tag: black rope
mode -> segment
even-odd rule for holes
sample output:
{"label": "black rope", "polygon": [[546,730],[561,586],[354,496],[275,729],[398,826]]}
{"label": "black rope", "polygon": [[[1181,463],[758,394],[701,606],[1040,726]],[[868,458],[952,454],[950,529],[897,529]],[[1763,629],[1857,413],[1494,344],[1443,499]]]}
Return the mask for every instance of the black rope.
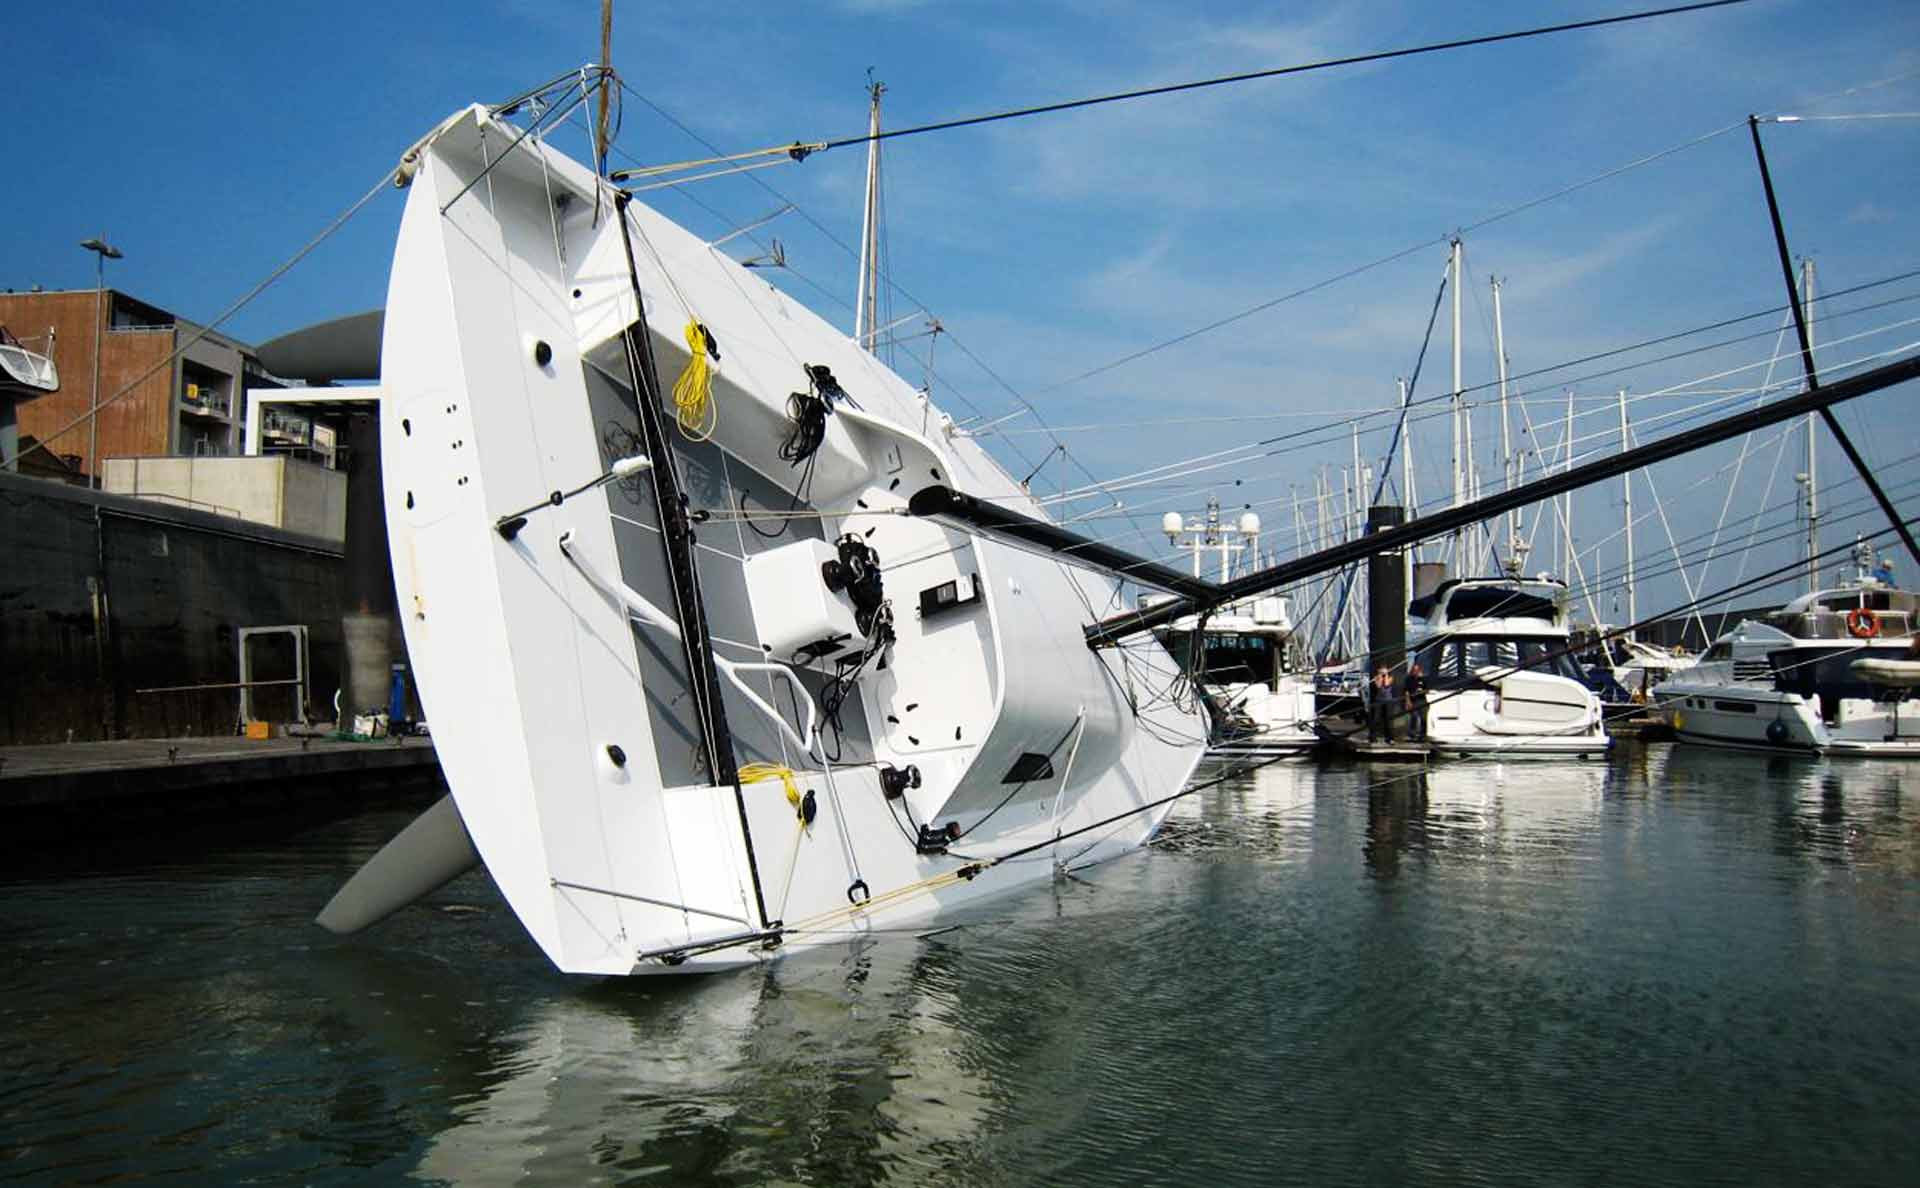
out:
{"label": "black rope", "polygon": [[1747,0],[1707,0],[1703,2],[1620,15],[1383,51],[1129,91],[969,117],[827,141],[820,148],[827,149],[1118,102],[1339,67],[1620,24],[1738,4]]}
{"label": "black rope", "polygon": [[826,433],[826,418],[830,409],[828,402],[819,395],[795,392],[790,394],[787,407],[790,427],[779,448],[779,456],[793,466],[797,467],[809,462],[824,440]]}

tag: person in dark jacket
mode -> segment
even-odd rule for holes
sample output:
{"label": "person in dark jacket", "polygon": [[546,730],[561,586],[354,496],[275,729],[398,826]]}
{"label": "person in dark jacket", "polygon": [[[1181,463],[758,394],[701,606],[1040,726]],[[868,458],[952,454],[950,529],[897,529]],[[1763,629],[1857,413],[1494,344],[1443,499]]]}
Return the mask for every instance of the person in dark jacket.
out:
{"label": "person in dark jacket", "polygon": [[1392,718],[1395,706],[1394,683],[1390,670],[1385,664],[1380,664],[1376,668],[1369,687],[1368,741],[1372,742],[1382,739],[1389,743],[1393,742]]}
{"label": "person in dark jacket", "polygon": [[1426,741],[1427,735],[1428,684],[1423,669],[1416,659],[1409,666],[1403,689],[1409,720],[1408,737],[1410,741]]}

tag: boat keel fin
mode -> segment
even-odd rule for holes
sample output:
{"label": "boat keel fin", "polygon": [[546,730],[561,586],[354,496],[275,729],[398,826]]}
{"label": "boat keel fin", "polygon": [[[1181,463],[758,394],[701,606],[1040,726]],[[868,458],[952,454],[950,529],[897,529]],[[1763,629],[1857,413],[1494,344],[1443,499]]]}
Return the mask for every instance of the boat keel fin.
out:
{"label": "boat keel fin", "polygon": [[342,936],[360,931],[423,898],[481,862],[450,795],[441,798],[378,851],[330,900],[316,918],[318,925]]}

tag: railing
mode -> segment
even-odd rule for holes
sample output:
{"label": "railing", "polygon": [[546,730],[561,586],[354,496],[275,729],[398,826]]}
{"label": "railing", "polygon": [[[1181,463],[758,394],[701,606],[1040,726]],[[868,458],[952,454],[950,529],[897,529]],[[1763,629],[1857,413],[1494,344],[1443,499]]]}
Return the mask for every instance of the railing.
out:
{"label": "railing", "polygon": [[212,513],[238,519],[245,519],[240,509],[167,493],[136,491],[126,493],[143,500],[156,501],[208,511]]}

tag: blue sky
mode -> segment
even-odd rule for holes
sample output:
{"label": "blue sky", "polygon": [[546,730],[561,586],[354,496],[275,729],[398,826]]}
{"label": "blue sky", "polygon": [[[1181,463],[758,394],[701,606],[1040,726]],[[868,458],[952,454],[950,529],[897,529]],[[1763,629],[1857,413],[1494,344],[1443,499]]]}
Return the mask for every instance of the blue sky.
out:
{"label": "blue sky", "polygon": [[[1164,340],[1764,112],[1920,112],[1920,8],[1909,3],[1760,1],[1662,21],[1154,99],[889,143],[886,167],[891,277],[949,328],[934,356],[934,393],[959,417],[998,418],[1024,393],[1069,446],[1034,481],[1041,491],[1117,475],[1387,406],[1413,363],[1446,254],[1439,244],[1085,381],[1072,378]],[[0,200],[0,288],[90,286],[93,260],[75,242],[104,230],[126,253],[109,282],[194,319],[218,313],[375,182],[418,135],[465,101],[496,100],[597,55],[598,2],[132,5],[85,1],[12,13],[13,168]],[[867,68],[887,83],[886,123],[894,125],[1625,11],[1635,3],[1492,4],[847,3],[619,8],[613,59],[634,90],[729,151],[860,131]],[[1491,380],[1489,274],[1503,276],[1508,356],[1518,372],[1779,305],[1782,284],[1744,126],[1467,235],[1466,383]],[[1793,248],[1816,259],[1822,291],[1867,284],[1919,267],[1920,119],[1815,121],[1764,129]],[[388,194],[227,326],[248,340],[381,303],[400,197]],[[1346,442],[1331,440],[1121,497],[1145,525],[1219,494],[1259,506],[1281,548],[1295,544],[1291,495],[1351,456]],[[1730,489],[1734,511],[1786,501],[1801,463],[1767,443],[1730,483],[1731,447],[1654,472],[1675,535],[1710,531]],[[845,148],[758,175],[844,243],[856,241],[864,156]],[[855,263],[834,240],[790,213],[757,234],[779,238],[790,262],[786,288],[848,326]],[[1641,396],[1767,356],[1771,333],[1738,347],[1576,384],[1581,434],[1599,449],[1617,385]],[[1845,412],[1890,486],[1920,478],[1911,393],[1897,390]],[[710,237],[771,212],[781,200],[745,177],[657,198],[661,209]],[[1822,326],[1835,366],[1920,338],[1913,326],[1866,334],[1920,312],[1911,301]],[[629,97],[621,146],[649,162],[705,154],[701,144]],[[1618,569],[1618,484],[1579,498],[1576,532],[1599,570]],[[1532,396],[1544,447],[1556,444],[1565,385],[1591,368],[1542,378]],[[1424,499],[1448,482],[1444,425],[1430,421],[1416,437]],[[1002,424],[995,449],[1038,462],[1052,445],[1030,414]],[[1651,434],[1698,397],[1646,396],[1633,406]],[[1419,394],[1445,389],[1444,314]],[[1642,584],[1642,613],[1680,598],[1672,575]],[[1474,442],[1491,470],[1498,423],[1481,409]],[[1642,565],[1666,544],[1653,518],[1635,529]],[[926,339],[904,343],[898,369],[921,382]],[[1789,558],[1785,541],[1753,552],[1749,573]],[[1920,291],[1909,281],[1868,291],[1853,304]],[[1822,480],[1845,477],[1838,449],[1822,449]],[[1124,537],[1132,523],[1113,515],[1086,524]],[[1386,435],[1371,421],[1361,449],[1377,458]],[[1707,582],[1729,581],[1740,562],[1727,559]],[[919,308],[896,292],[897,316]]]}

